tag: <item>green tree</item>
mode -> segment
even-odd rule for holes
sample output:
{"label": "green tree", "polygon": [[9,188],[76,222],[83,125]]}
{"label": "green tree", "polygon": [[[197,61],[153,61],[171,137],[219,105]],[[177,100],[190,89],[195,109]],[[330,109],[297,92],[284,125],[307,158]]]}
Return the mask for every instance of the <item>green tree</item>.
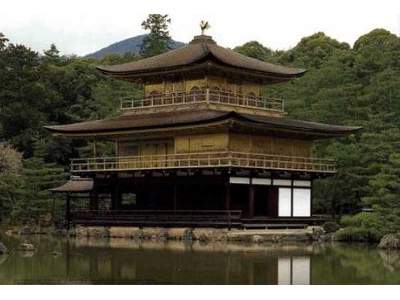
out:
{"label": "green tree", "polygon": [[143,29],[151,31],[145,38],[140,52],[142,56],[147,57],[154,56],[160,54],[169,50],[169,45],[171,38],[169,33],[168,26],[171,22],[171,20],[168,15],[154,14],[149,14],[148,18],[141,23]]}
{"label": "green tree", "polygon": [[9,145],[4,144],[0,144],[0,220],[9,217],[14,207],[17,202],[21,201],[23,195],[22,191],[23,185],[23,180],[21,175],[22,167],[22,154],[18,152],[12,147]]}
{"label": "green tree", "polygon": [[363,198],[364,202],[369,205],[374,209],[374,214],[378,214],[385,228],[386,233],[391,233],[400,231],[400,203],[399,199],[400,191],[400,153],[392,153],[389,157],[388,161],[382,168],[380,172],[370,178],[369,182],[370,192],[367,196]]}
{"label": "green tree", "polygon": [[256,41],[251,41],[246,43],[241,46],[235,47],[233,50],[244,55],[260,60],[264,60],[264,61],[268,59],[273,55],[273,51],[272,50],[268,48],[263,46],[263,45]]}

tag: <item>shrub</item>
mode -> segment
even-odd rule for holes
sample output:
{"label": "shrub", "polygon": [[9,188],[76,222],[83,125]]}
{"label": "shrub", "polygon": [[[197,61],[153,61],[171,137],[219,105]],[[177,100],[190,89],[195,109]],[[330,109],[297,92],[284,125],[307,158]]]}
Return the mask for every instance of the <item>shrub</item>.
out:
{"label": "shrub", "polygon": [[383,235],[382,233],[377,230],[372,228],[371,229],[363,228],[351,227],[347,227],[337,231],[334,236],[334,239],[338,241],[355,242],[379,242]]}
{"label": "shrub", "polygon": [[327,233],[330,233],[335,232],[341,227],[335,222],[325,222],[322,226],[324,231]]}
{"label": "shrub", "polygon": [[341,218],[340,224],[344,227],[356,227],[371,228],[378,229],[382,227],[382,222],[380,219],[378,214],[373,212],[362,212],[352,216],[345,216]]}

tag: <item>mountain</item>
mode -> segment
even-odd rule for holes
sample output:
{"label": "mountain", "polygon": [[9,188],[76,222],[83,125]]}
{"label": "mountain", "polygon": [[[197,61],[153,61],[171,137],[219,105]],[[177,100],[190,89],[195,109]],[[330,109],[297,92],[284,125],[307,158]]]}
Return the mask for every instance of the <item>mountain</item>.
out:
{"label": "mountain", "polygon": [[[128,52],[135,53],[139,53],[145,37],[146,37],[146,34],[140,35],[123,40],[112,44],[95,52],[86,55],[86,57],[91,58],[100,59],[109,54],[124,54]],[[180,48],[186,44],[182,42],[171,40],[170,47],[172,49]]]}

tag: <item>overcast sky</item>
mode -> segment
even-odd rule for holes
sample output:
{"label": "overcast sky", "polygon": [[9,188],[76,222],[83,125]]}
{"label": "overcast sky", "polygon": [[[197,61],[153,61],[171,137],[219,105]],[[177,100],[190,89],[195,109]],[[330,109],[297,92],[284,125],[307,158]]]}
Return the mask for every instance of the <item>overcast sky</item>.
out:
{"label": "overcast sky", "polygon": [[94,51],[120,40],[144,33],[140,25],[149,13],[169,14],[172,19],[170,27],[171,36],[176,40],[187,42],[201,31],[198,25],[201,19],[208,20],[212,26],[208,33],[222,46],[233,47],[251,40],[256,40],[273,49],[286,49],[292,47],[303,37],[322,30],[333,38],[352,44],[360,36],[375,28],[385,28],[398,35],[400,31],[400,0],[300,0],[243,0],[239,1],[231,0],[114,0],[102,1],[72,0],[1,0],[0,30],[14,43],[23,43],[38,51],[48,48],[52,42],[65,54],[74,54],[83,55]]}

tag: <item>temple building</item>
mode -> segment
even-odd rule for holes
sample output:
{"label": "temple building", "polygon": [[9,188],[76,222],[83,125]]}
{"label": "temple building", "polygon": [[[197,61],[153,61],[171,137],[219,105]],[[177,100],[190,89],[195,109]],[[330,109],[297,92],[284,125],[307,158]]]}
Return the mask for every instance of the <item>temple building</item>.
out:
{"label": "temple building", "polygon": [[[129,96],[121,99],[120,115],[114,118],[45,127],[54,134],[72,138],[87,139],[93,143],[93,157],[72,159],[70,169],[72,180],[52,191],[67,193],[67,221],[76,224],[96,225],[169,226],[250,226],[256,224],[308,224],[316,221],[312,214],[312,183],[314,179],[332,175],[337,171],[335,161],[312,156],[312,145],[315,140],[340,137],[354,132],[361,128],[324,124],[290,119],[286,116],[283,100],[264,98],[261,92],[271,84],[285,82],[304,75],[306,71],[277,65],[247,57],[219,45],[209,36],[201,35],[195,37],[187,46],[152,57],[124,64],[98,67],[99,72],[114,78],[140,84],[143,88],[143,95],[139,100]],[[96,143],[113,142],[113,155],[105,157],[97,155]],[[81,210],[73,209],[77,201]]]}

